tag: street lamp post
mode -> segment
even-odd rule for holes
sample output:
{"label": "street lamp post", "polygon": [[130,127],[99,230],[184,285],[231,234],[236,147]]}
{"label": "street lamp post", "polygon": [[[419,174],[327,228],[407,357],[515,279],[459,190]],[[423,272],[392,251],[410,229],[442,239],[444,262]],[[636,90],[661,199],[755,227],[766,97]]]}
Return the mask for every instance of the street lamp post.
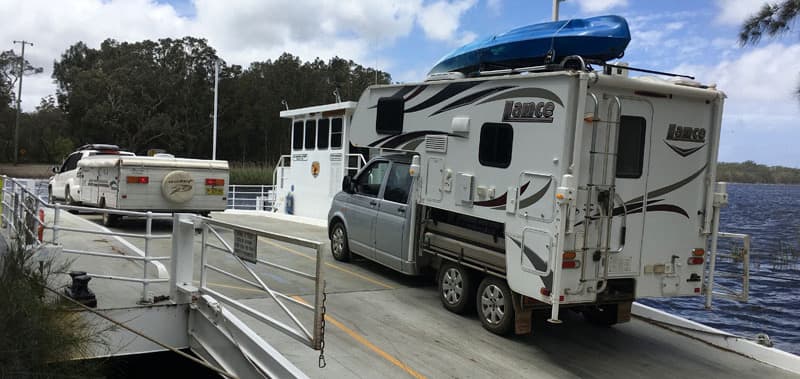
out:
{"label": "street lamp post", "polygon": [[219,69],[220,63],[218,59],[215,62],[215,71],[214,94],[214,100],[213,123],[213,137],[212,156],[212,160],[216,160],[217,142],[217,126],[218,104],[218,89],[219,73]]}
{"label": "street lamp post", "polygon": [[14,133],[14,166],[18,163],[19,148],[18,144],[19,132],[19,122],[21,111],[22,84],[24,71],[24,64],[25,46],[29,45],[33,46],[33,44],[24,40],[18,41],[14,39],[13,44],[21,43],[22,47],[21,50],[20,65],[18,75],[18,85],[16,115]]}

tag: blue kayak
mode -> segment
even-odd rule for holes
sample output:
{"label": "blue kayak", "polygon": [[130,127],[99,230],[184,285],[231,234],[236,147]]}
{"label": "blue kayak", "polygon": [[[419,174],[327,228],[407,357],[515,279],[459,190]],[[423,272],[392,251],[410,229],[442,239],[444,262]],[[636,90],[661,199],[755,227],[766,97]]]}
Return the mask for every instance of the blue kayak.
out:
{"label": "blue kayak", "polygon": [[[630,32],[626,20],[619,16],[610,15],[581,19],[575,19],[535,24],[514,29],[508,32],[462,46],[440,60],[428,74],[457,71],[467,74],[481,70],[491,70],[524,67],[560,62],[564,58],[571,55],[578,55],[584,58],[605,61],[622,57],[625,49],[630,41]],[[552,55],[552,59],[546,63],[548,52]]]}

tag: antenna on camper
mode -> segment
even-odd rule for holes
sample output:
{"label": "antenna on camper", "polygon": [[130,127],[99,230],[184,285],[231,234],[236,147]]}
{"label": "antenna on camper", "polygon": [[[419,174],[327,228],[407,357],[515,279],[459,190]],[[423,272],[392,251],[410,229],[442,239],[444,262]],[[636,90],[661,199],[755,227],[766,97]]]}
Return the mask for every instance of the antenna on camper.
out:
{"label": "antenna on camper", "polygon": [[285,108],[285,110],[289,110],[288,102],[284,99],[283,100],[282,98],[281,103]]}
{"label": "antenna on camper", "polygon": [[558,21],[559,17],[559,3],[564,1],[566,0],[553,0],[552,19],[552,21]]}
{"label": "antenna on camper", "polygon": [[341,101],[340,93],[339,92],[339,88],[337,87],[333,92],[334,98],[335,96],[336,103],[340,103]]}

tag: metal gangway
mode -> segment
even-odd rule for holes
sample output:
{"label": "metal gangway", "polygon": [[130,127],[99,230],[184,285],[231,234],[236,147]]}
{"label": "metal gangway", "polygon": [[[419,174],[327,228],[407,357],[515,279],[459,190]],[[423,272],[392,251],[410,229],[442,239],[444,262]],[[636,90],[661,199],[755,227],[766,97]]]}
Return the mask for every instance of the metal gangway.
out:
{"label": "metal gangway", "polygon": [[[131,283],[140,286],[136,294],[119,292],[120,297],[128,296],[137,304],[95,310],[83,309],[79,313],[90,320],[112,346],[93,346],[91,355],[77,359],[168,350],[190,349],[210,367],[225,377],[305,377],[307,376],[254,330],[253,322],[269,328],[319,352],[320,367],[324,367],[325,285],[322,261],[323,243],[247,227],[195,215],[121,211],[50,203],[22,182],[1,175],[0,218],[5,236],[12,243],[33,252],[35,260],[87,257],[140,263],[141,274],[87,271],[91,278],[100,280],[95,286],[111,283],[126,283],[129,292]],[[84,220],[85,226],[75,226],[66,221],[80,219],[67,213],[106,213],[144,219],[145,233],[132,233],[113,231]],[[271,244],[277,243],[314,250],[313,261],[300,268],[290,267],[258,254],[259,241]],[[256,267],[279,271],[310,282],[314,292],[309,301],[275,289]],[[210,287],[209,275],[231,279],[265,295],[263,302],[270,311],[261,309]],[[94,251],[73,243],[77,238],[64,238],[64,234],[116,238],[136,254],[121,254],[117,251]],[[153,245],[160,240],[171,240],[171,252],[165,256],[155,255]],[[157,220],[172,220],[172,232],[159,234],[152,231]],[[215,262],[232,260],[238,269],[225,268]],[[153,296],[153,289],[167,292],[169,296]],[[143,241],[138,247],[127,240]],[[242,320],[240,315],[247,315],[248,323]]]}

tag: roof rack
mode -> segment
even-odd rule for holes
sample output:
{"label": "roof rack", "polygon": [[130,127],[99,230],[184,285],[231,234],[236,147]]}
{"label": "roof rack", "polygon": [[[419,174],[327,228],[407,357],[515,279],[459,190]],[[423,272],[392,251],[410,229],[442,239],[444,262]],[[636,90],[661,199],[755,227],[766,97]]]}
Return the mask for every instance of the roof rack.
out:
{"label": "roof rack", "polygon": [[116,151],[120,150],[119,146],[110,144],[87,144],[78,148],[77,150],[116,150]]}

